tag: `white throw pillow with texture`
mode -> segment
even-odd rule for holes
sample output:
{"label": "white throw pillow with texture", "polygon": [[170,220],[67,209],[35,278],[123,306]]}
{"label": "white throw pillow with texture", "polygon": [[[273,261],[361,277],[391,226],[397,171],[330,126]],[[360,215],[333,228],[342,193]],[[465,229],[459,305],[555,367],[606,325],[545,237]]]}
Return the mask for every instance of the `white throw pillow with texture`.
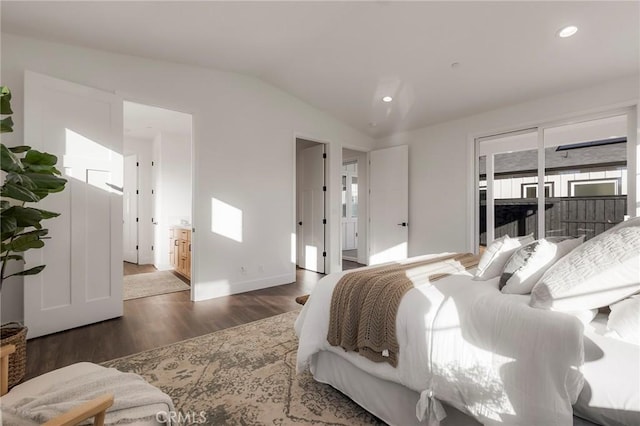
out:
{"label": "white throw pillow with texture", "polygon": [[482,255],[478,265],[474,280],[485,281],[500,276],[506,263],[514,252],[519,248],[534,241],[533,236],[531,235],[515,238],[510,238],[508,234],[493,241]]}
{"label": "white throw pillow with texture", "polygon": [[532,307],[562,311],[573,311],[597,308],[609,305],[640,291],[640,221],[636,218],[615,227],[582,244],[547,270],[538,283],[534,286],[530,303]]}
{"label": "white throw pillow with texture", "polygon": [[559,260],[578,246],[584,242],[584,236],[578,238],[564,237],[552,237],[538,240],[532,243],[520,248],[514,253],[506,264],[500,281],[502,285],[501,290],[504,293],[515,294],[529,294],[534,286],[548,269]]}
{"label": "white throw pillow with texture", "polygon": [[640,295],[634,295],[609,306],[611,310],[606,327],[613,332],[616,337],[634,344],[640,345]]}

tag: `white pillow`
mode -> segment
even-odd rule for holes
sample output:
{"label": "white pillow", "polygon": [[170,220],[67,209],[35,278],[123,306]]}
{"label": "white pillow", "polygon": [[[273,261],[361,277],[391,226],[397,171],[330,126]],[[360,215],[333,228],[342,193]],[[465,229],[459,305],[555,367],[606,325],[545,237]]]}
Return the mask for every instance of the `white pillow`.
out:
{"label": "white pillow", "polygon": [[534,286],[549,268],[568,253],[580,245],[584,240],[584,236],[578,238],[564,237],[553,237],[545,239],[541,239],[518,249],[511,257],[505,266],[500,281],[502,293],[519,294],[529,294]]}
{"label": "white pillow", "polygon": [[615,333],[620,339],[639,345],[640,345],[640,295],[634,295],[609,306],[611,310],[607,324],[607,328]]}
{"label": "white pillow", "polygon": [[592,309],[588,310],[578,311],[574,311],[562,312],[575,317],[584,325],[591,323],[598,313],[598,309]]}
{"label": "white pillow", "polygon": [[493,241],[486,250],[480,259],[474,279],[475,280],[483,281],[500,276],[506,263],[514,252],[519,248],[534,241],[532,234],[526,236],[515,238],[511,238],[507,235]]}
{"label": "white pillow", "polygon": [[[532,290],[530,306],[534,307],[564,311],[573,311],[597,308],[606,306],[640,291],[640,227],[625,223],[625,226],[617,226],[581,245],[561,259],[547,271]],[[640,221],[635,222],[640,226]]]}

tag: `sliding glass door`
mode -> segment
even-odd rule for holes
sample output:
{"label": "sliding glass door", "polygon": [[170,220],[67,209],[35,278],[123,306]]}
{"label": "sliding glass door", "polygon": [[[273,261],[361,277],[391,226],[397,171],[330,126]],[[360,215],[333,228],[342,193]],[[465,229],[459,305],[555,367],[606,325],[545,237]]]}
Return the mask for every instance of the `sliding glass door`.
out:
{"label": "sliding glass door", "polygon": [[504,235],[517,236],[532,234],[536,238],[555,236],[584,236],[589,239],[624,220],[628,210],[628,194],[633,183],[628,180],[628,158],[633,151],[627,142],[630,115],[627,111],[595,118],[544,126],[476,139],[477,189],[477,242],[481,247]]}

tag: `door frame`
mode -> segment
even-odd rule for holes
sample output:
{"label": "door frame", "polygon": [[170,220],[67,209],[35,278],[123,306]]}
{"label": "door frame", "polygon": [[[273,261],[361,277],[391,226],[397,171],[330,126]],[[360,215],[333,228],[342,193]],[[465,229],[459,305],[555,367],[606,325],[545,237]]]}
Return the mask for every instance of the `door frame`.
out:
{"label": "door frame", "polygon": [[[158,98],[153,98],[121,90],[116,90],[115,93],[125,102],[130,102],[191,115],[191,139],[190,143],[191,157],[191,191],[192,195],[191,200],[191,223],[192,227],[191,242],[193,248],[191,257],[190,300],[196,302],[196,288],[199,282],[196,265],[198,261],[198,254],[200,250],[197,249],[197,238],[195,224],[199,223],[198,218],[198,214],[195,208],[195,195],[197,192],[197,182],[196,178],[197,166],[197,146],[198,135],[196,129],[196,124],[200,115],[198,110],[191,109],[182,104],[172,105]],[[155,232],[152,232],[153,238],[153,246],[157,246],[155,239]]]}
{"label": "door frame", "polygon": [[[127,157],[134,157],[136,163],[135,176],[135,212],[131,212],[127,218],[127,220],[131,221],[133,220],[135,224],[135,230],[136,260],[135,264],[139,264],[140,258],[139,252],[137,248],[139,244],[140,236],[140,224],[138,220],[139,211],[139,200],[137,196],[139,188],[139,169],[137,165],[139,161],[137,154],[131,154],[127,156],[123,155],[123,188],[127,188],[126,173],[125,174],[126,166],[126,161]],[[123,209],[125,201],[123,196]],[[123,251],[123,257],[125,257],[125,253]],[[124,143],[124,137],[123,139],[123,145]]]}
{"label": "door frame", "polygon": [[[340,223],[336,224],[332,212],[336,204],[334,198],[338,196],[338,202],[340,195],[334,187],[341,182],[331,175],[337,160],[333,158],[338,149],[334,149],[335,145],[330,141],[320,137],[299,132],[293,131],[291,150],[292,154],[292,207],[291,250],[291,263],[292,267],[291,278],[294,282],[296,278],[296,271],[298,251],[298,242],[297,207],[298,200],[297,197],[297,158],[296,151],[298,138],[325,145],[326,160],[325,165],[325,184],[327,188],[325,199],[325,215],[327,220],[325,238],[325,250],[327,254],[325,261],[325,274],[341,271],[341,260],[337,254],[342,252],[337,250],[334,246],[336,243],[336,233],[340,238]],[[339,239],[337,244],[340,245]]]}
{"label": "door frame", "polygon": [[302,139],[322,145],[325,156],[324,163],[324,184],[327,188],[324,194],[324,199],[323,208],[326,221],[324,228],[324,246],[323,251],[327,254],[324,258],[324,273],[328,275],[331,271],[330,253],[331,241],[331,222],[330,218],[331,210],[329,207],[331,203],[331,186],[329,183],[330,158],[329,142],[323,142],[317,139],[295,134],[293,141],[293,159],[294,163],[293,172],[293,220],[294,232],[292,233],[291,258],[293,264],[297,269],[299,252],[298,248],[300,243],[298,220],[298,158],[297,153],[298,139]]}
{"label": "door frame", "polygon": [[[361,244],[360,239],[362,237],[359,233],[358,251],[358,259],[365,265],[369,265],[370,261],[370,223],[369,216],[370,208],[369,199],[370,188],[369,184],[370,180],[370,154],[373,149],[368,150],[360,147],[349,145],[343,145],[340,150],[340,174],[338,184],[341,185],[342,167],[344,159],[344,149],[364,154],[365,172],[362,173],[362,165],[358,158],[358,203],[359,207],[358,216],[358,229],[360,229],[360,221],[364,224],[365,235],[364,238],[364,244]],[[341,247],[343,235],[342,234],[342,227],[340,227],[339,242]],[[362,191],[362,178],[366,178],[366,187]],[[342,251],[340,251],[341,264],[342,262]],[[341,202],[339,216],[341,217]],[[360,209],[362,205],[366,209]],[[361,254],[361,245],[363,245]],[[341,187],[340,191],[339,198],[341,194]]]}

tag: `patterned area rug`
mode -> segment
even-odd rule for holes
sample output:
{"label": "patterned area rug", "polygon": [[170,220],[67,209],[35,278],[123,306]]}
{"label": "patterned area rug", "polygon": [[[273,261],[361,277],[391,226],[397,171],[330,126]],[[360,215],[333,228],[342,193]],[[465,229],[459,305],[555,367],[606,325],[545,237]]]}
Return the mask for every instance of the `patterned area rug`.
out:
{"label": "patterned area rug", "polygon": [[142,375],[145,379],[171,396],[176,407],[183,415],[205,413],[207,425],[374,425],[382,423],[332,387],[314,381],[308,372],[301,375],[295,374],[297,339],[292,326],[299,312],[295,311],[262,320],[107,362],[102,365]]}
{"label": "patterned area rug", "polygon": [[156,295],[181,291],[190,290],[190,286],[183,282],[170,271],[159,271],[155,272],[124,276],[123,295],[123,299],[127,300]]}

